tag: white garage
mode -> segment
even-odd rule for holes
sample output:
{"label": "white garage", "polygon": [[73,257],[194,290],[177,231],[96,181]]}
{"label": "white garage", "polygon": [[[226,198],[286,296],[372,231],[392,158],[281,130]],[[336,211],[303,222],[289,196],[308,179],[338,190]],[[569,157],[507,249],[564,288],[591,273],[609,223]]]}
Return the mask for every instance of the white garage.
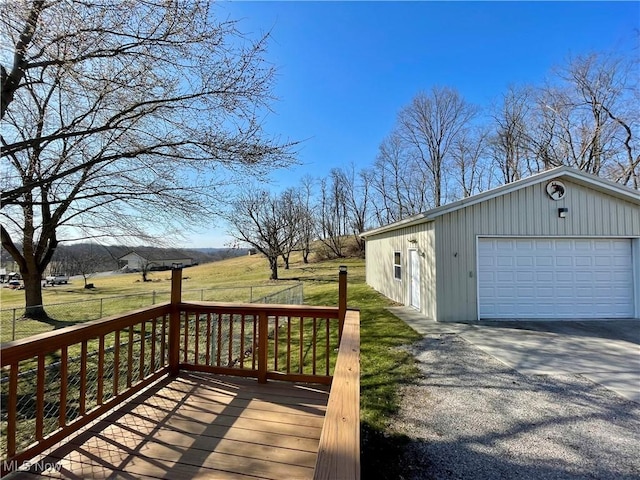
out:
{"label": "white garage", "polygon": [[630,318],[634,316],[634,309],[632,248],[630,239],[578,238],[478,238],[478,295],[480,319],[521,318]]}
{"label": "white garage", "polygon": [[488,319],[596,319],[640,318],[640,192],[572,168],[563,166],[450,203],[389,225],[365,232],[367,283],[394,301],[405,305],[438,322],[469,322]]}

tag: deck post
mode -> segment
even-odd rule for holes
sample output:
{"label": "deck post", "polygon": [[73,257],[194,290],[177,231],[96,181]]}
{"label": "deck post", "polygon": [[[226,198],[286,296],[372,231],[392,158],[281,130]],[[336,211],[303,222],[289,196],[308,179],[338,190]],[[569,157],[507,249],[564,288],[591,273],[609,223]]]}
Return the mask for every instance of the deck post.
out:
{"label": "deck post", "polygon": [[342,337],[342,333],[344,326],[345,319],[347,306],[347,267],[343,265],[339,267],[339,293],[338,306],[339,328],[339,339],[343,338]]}
{"label": "deck post", "polygon": [[179,372],[179,354],[180,344],[179,340],[180,334],[180,313],[179,306],[181,302],[182,278],[182,267],[172,268],[171,287],[171,305],[169,331],[169,367],[171,376],[177,376]]}

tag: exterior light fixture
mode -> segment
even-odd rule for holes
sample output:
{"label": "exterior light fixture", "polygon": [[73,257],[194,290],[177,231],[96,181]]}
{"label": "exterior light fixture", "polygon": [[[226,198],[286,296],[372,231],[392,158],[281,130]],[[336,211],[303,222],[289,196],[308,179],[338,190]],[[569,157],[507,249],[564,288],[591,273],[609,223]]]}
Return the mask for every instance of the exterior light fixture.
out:
{"label": "exterior light fixture", "polygon": [[172,263],[172,267],[171,265],[172,270],[182,269],[183,268],[183,264],[181,263]]}
{"label": "exterior light fixture", "polygon": [[569,210],[567,207],[562,207],[558,208],[558,214],[559,218],[566,218],[567,214]]}
{"label": "exterior light fixture", "polygon": [[339,272],[342,273],[346,273],[347,271],[347,266],[343,265],[339,266]]}

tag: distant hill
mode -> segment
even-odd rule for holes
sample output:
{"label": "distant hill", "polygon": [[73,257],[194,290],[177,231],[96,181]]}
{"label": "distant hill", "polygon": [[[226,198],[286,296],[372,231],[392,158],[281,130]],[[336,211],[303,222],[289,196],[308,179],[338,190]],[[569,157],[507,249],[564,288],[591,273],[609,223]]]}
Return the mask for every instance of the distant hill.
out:
{"label": "distant hill", "polygon": [[[60,245],[56,250],[52,262],[53,268],[58,272],[73,275],[82,273],[77,266],[79,261],[85,264],[89,261],[94,272],[113,271],[118,269],[118,259],[130,252],[135,251],[143,255],[153,256],[154,258],[171,257],[175,258],[175,256],[192,258],[194,263],[203,264],[240,256],[247,255],[248,249],[216,248],[191,248],[187,249],[165,248],[145,246],[129,246],[121,245],[107,246],[90,243],[79,243],[68,245]],[[13,258],[2,248],[1,255],[1,266],[14,269]]]}
{"label": "distant hill", "polygon": [[217,256],[221,255],[225,258],[231,258],[239,256],[247,255],[250,249],[244,248],[220,248],[207,247],[203,248],[193,248],[188,250],[195,251],[204,253],[210,255]]}

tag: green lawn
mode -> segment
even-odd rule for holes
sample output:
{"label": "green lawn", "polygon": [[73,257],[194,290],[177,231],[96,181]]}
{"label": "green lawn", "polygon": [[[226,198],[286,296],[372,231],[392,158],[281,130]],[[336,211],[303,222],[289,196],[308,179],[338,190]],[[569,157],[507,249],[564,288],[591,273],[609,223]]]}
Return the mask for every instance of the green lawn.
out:
{"label": "green lawn", "polygon": [[[420,337],[417,333],[385,309],[392,303],[365,284],[364,260],[358,259],[343,259],[304,264],[295,258],[289,270],[280,269],[280,281],[269,281],[268,261],[258,256],[246,256],[184,269],[183,291],[221,287],[268,286],[289,284],[298,281],[303,282],[305,303],[312,305],[338,305],[338,269],[340,265],[348,266],[348,307],[359,309],[361,313],[361,419],[363,442],[363,479],[368,472],[375,472],[379,478],[392,478],[393,473],[385,474],[384,469],[393,472],[393,456],[398,454],[402,441],[386,433],[390,417],[398,408],[397,390],[401,383],[411,381],[418,372],[412,357],[398,347],[415,342]],[[140,274],[128,274],[90,279],[96,286],[96,290],[85,290],[81,281],[65,286],[48,288],[43,292],[45,305],[87,299],[146,292],[168,292],[170,272],[154,272],[151,276],[152,282],[142,283]],[[23,292],[2,290],[2,308],[21,306]],[[43,330],[52,329],[53,325],[40,325]]]}

